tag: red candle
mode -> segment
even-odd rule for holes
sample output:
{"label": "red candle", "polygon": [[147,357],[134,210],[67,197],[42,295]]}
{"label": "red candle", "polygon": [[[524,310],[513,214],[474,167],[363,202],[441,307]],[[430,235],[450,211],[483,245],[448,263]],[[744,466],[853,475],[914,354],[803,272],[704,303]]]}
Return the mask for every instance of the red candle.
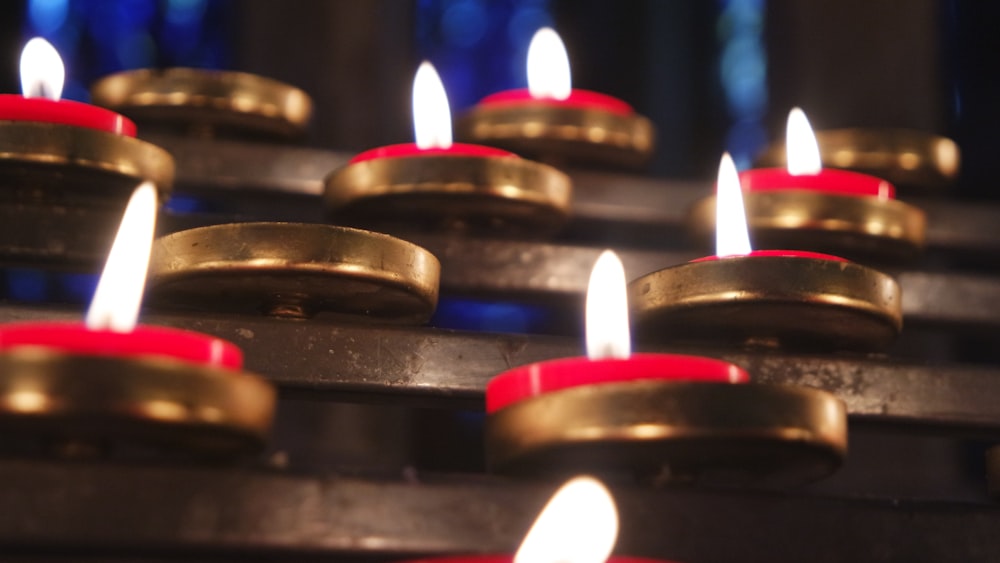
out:
{"label": "red candle", "polygon": [[559,35],[550,28],[541,28],[534,36],[529,46],[527,60],[529,88],[506,91],[493,94],[481,100],[480,105],[497,106],[508,106],[541,104],[578,109],[597,110],[623,115],[631,115],[635,110],[626,102],[608,95],[585,90],[572,89],[570,67],[565,47]]}
{"label": "red candle", "polygon": [[749,381],[747,373],[737,366],[720,360],[693,356],[662,354],[649,354],[631,355],[624,271],[620,261],[613,251],[605,251],[595,264],[587,291],[586,324],[588,358],[569,358],[536,363],[515,368],[498,375],[489,382],[486,389],[486,407],[489,414],[523,400],[547,393],[580,386],[655,380],[666,381],[732,383],[745,383]]}
{"label": "red candle", "polygon": [[716,206],[716,255],[697,259],[692,262],[709,261],[734,257],[751,257],[770,258],[779,257],[806,258],[846,262],[845,259],[832,255],[805,251],[783,250],[763,250],[753,251],[750,244],[741,185],[743,176],[738,174],[732,158],[727,152],[721,159],[718,176]]}
{"label": "red candle", "polygon": [[350,164],[385,158],[428,157],[471,157],[490,158],[501,157],[520,158],[513,153],[496,148],[472,144],[457,144],[452,142],[451,117],[446,91],[434,67],[429,62],[425,62],[418,68],[413,85],[413,114],[416,142],[412,143],[391,145],[377,148],[362,152],[351,159]]}
{"label": "red candle", "polygon": [[0,120],[40,122],[88,128],[134,137],[136,133],[136,127],[132,121],[117,113],[100,107],[68,100],[60,100],[64,70],[58,54],[52,46],[43,39],[35,38],[28,42],[22,52],[21,63],[21,74],[23,95],[5,94],[0,96]]}
{"label": "red candle", "polygon": [[158,198],[155,187],[148,181],[136,188],[130,199],[101,277],[85,323],[46,322],[9,324],[0,327],[0,353],[38,349],[81,355],[121,358],[164,358],[206,366],[237,370],[242,367],[242,352],[233,344],[209,335],[163,327],[136,327],[155,226]]}
{"label": "red candle", "polygon": [[786,132],[787,169],[758,169],[746,171],[740,174],[742,189],[752,192],[761,192],[785,190],[806,190],[846,196],[865,197],[874,197],[882,199],[893,199],[895,195],[895,188],[890,182],[867,174],[841,170],[830,170],[822,168],[818,145],[811,127],[803,111],[794,107],[789,113]]}
{"label": "red candle", "polygon": [[407,143],[384,146],[368,150],[353,157],[349,162],[353,164],[375,159],[388,158],[437,156],[470,157],[507,157],[520,158],[513,153],[496,148],[473,144],[453,143],[447,148],[436,147],[424,149],[418,147],[416,143]]}
{"label": "red candle", "polygon": [[221,339],[195,332],[156,326],[140,326],[129,332],[117,332],[109,330],[91,330],[81,323],[57,322],[37,322],[33,323],[13,323],[0,326],[0,353],[37,349],[50,350],[68,354],[124,358],[164,358],[213,367],[238,370],[242,367],[242,352],[233,344]]}

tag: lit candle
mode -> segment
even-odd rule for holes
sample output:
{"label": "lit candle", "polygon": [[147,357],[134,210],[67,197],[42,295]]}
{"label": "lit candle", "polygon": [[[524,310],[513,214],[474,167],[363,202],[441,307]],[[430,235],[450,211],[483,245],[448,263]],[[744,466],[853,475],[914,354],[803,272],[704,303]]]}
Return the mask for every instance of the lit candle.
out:
{"label": "lit candle", "polygon": [[42,38],[34,38],[27,43],[22,52],[20,63],[21,82],[23,95],[5,94],[0,96],[0,120],[40,122],[88,128],[134,137],[136,132],[134,123],[118,113],[92,105],[68,100],[61,100],[65,71],[62,61],[54,47]]}
{"label": "lit candle", "polygon": [[630,301],[637,323],[648,337],[716,344],[751,344],[771,347],[788,346],[817,349],[881,350],[893,341],[902,328],[901,296],[898,284],[886,274],[830,254],[795,250],[753,250],[750,244],[740,179],[732,160],[727,153],[721,160],[714,208],[715,214],[716,254],[654,272],[634,280],[629,287]]}
{"label": "lit candle", "polygon": [[622,115],[630,115],[635,113],[633,108],[626,102],[617,98],[596,92],[572,88],[571,68],[565,46],[557,32],[550,28],[541,28],[533,37],[528,49],[527,62],[528,88],[505,91],[492,94],[484,98],[480,103],[485,106],[536,104],[584,109],[594,109]]}
{"label": "lit candle", "polygon": [[789,114],[786,131],[786,169],[772,168],[748,170],[740,175],[744,191],[753,192],[763,192],[781,190],[806,190],[846,196],[872,197],[884,200],[895,199],[895,187],[888,181],[862,173],[833,169],[823,169],[818,144],[807,118],[801,109],[793,108]]}
{"label": "lit candle", "polygon": [[553,167],[519,157],[508,151],[480,145],[453,143],[450,111],[445,90],[433,66],[425,61],[419,68],[413,84],[413,113],[416,142],[382,147],[366,151],[354,157],[347,165],[332,171],[325,181],[325,201],[337,220],[380,230],[391,230],[402,222],[410,230],[421,227],[436,230],[515,232],[532,236],[555,232],[567,219],[572,189],[568,176]]}
{"label": "lit candle", "polygon": [[29,349],[39,349],[73,355],[96,356],[119,358],[155,358],[175,360],[191,364],[237,370],[242,367],[242,353],[236,346],[224,340],[194,332],[162,327],[136,326],[143,290],[156,220],[157,198],[155,187],[146,181],[136,189],[130,199],[84,323],[46,322],[0,324],[0,352],[6,353]]}
{"label": "lit candle", "polygon": [[560,162],[569,161],[584,165],[596,163],[632,167],[643,164],[652,153],[654,138],[653,124],[622,100],[601,93],[573,88],[569,61],[563,42],[554,30],[545,27],[535,34],[528,49],[527,66],[528,88],[499,92],[487,96],[459,121],[458,129],[461,137]]}
{"label": "lit candle", "polygon": [[469,157],[505,157],[518,158],[514,154],[507,151],[481,145],[452,143],[452,133],[451,114],[446,92],[440,77],[431,63],[425,61],[420,65],[414,79],[412,96],[415,143],[400,144],[381,147],[362,152],[350,160],[352,164],[380,158],[460,156]]}
{"label": "lit candle", "polygon": [[737,366],[720,360],[695,356],[664,354],[631,354],[631,350],[624,270],[618,256],[611,251],[605,251],[596,262],[591,275],[586,301],[586,345],[588,357],[552,360],[514,368],[493,378],[486,388],[486,413],[495,413],[506,407],[545,394],[581,386],[656,380],[691,382],[744,383],[749,380],[747,373]]}
{"label": "lit candle", "polygon": [[462,556],[425,559],[409,563],[638,563],[655,563],[656,560],[611,555],[618,537],[619,523],[617,508],[611,493],[599,480],[584,475],[568,480],[553,496],[540,513],[527,533],[514,556],[500,555]]}

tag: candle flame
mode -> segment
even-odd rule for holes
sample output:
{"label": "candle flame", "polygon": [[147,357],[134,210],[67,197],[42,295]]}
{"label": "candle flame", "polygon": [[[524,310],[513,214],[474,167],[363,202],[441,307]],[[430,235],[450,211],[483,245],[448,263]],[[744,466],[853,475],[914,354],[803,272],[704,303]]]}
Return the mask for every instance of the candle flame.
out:
{"label": "candle flame", "polygon": [[716,206],[716,255],[720,257],[736,255],[745,255],[750,253],[752,249],[750,244],[740,180],[736,167],[729,153],[725,153],[721,160],[718,174]]}
{"label": "candle flame", "polygon": [[559,100],[566,100],[570,95],[572,87],[570,66],[568,56],[564,45],[559,35],[552,29],[547,27],[538,30],[533,37],[528,49],[527,62],[527,70],[529,90],[533,98],[547,98]]}
{"label": "candle flame", "polygon": [[413,83],[412,106],[416,146],[421,149],[441,148],[445,149],[452,146],[452,129],[450,109],[446,91],[436,70],[430,62],[425,61],[419,67]]}
{"label": "candle flame", "polygon": [[790,175],[812,175],[819,174],[822,170],[820,153],[816,137],[804,112],[800,108],[796,107],[789,112],[786,129],[786,153],[787,169]]}
{"label": "candle flame", "polygon": [[20,74],[22,93],[27,98],[46,98],[57,101],[61,98],[65,77],[65,70],[61,57],[53,46],[47,41],[40,37],[35,37],[27,42],[22,51],[20,61]]}
{"label": "candle flame", "polygon": [[589,359],[615,358],[627,359],[631,352],[626,283],[624,268],[617,254],[610,250],[605,250],[594,264],[589,281],[585,307],[586,348]]}
{"label": "candle flame", "polygon": [[157,193],[153,184],[147,181],[138,186],[132,195],[124,214],[86,317],[85,325],[91,330],[108,330],[116,332],[130,332],[135,328],[143,293],[155,228],[157,209]]}
{"label": "candle flame", "polygon": [[524,539],[513,559],[513,563],[604,563],[610,555],[617,539],[619,522],[615,504],[610,492],[600,481],[592,477],[582,476],[570,480],[559,489],[539,515]]}

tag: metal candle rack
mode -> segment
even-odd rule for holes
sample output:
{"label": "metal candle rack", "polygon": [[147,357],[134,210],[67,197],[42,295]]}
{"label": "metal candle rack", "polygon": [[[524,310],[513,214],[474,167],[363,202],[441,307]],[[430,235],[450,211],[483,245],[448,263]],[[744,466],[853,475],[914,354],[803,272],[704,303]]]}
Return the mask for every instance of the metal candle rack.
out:
{"label": "metal candle rack", "polygon": [[[480,411],[486,380],[513,365],[579,354],[579,338],[573,335],[589,268],[604,245],[620,249],[630,279],[700,255],[683,237],[686,208],[709,191],[709,184],[677,183],[626,175],[572,172],[575,193],[570,223],[559,238],[545,242],[400,231],[394,233],[431,251],[441,261],[441,295],[539,304],[567,320],[567,335],[498,334],[382,324],[361,324],[322,314],[306,319],[176,310],[169,303],[151,305],[147,322],[202,331],[234,341],[244,349],[247,369],[268,377],[280,390],[279,420],[268,456],[235,464],[212,464],[82,455],[3,458],[0,467],[0,547],[21,556],[216,561],[252,556],[288,560],[390,560],[406,555],[512,550],[555,483],[495,476],[461,463],[479,456],[480,438],[455,431],[455,413]],[[987,448],[1000,440],[1000,337],[1000,278],[991,266],[1000,255],[1000,206],[913,199],[928,215],[927,250],[922,262],[887,269],[902,285],[905,329],[889,354],[783,352],[722,346],[679,350],[724,358],[745,367],[758,382],[811,386],[843,399],[849,413],[851,450],[844,468],[828,480],[794,488],[754,485],[724,488],[671,482],[662,474],[612,482],[621,511],[623,532],[617,552],[690,562],[767,561],[1000,560],[1000,509],[988,499],[987,476],[1000,470],[984,461]],[[327,221],[320,202],[325,174],[347,161],[347,155],[297,147],[161,136],[147,139],[168,150],[177,161],[175,192],[210,203],[211,212],[165,214],[160,222],[163,233],[233,221]],[[0,321],[77,317],[77,309],[0,304]],[[355,404],[332,447],[308,414]],[[384,464],[324,464],[322,454],[349,436],[360,460],[399,456]],[[73,263],[98,263],[107,249],[74,247]],[[83,215],[54,226],[48,237],[65,238],[88,219]],[[421,422],[429,412],[448,421],[447,430]],[[642,343],[649,351],[678,351],[678,347]],[[427,448],[455,461],[428,461]],[[376,436],[380,424],[390,427],[389,435]]]}

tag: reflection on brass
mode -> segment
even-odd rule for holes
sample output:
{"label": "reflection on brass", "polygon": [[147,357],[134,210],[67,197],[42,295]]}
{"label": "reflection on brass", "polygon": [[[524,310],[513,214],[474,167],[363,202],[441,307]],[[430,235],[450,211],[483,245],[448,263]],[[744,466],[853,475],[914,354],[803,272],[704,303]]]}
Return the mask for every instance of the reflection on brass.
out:
{"label": "reflection on brass", "polygon": [[[898,260],[917,257],[925,242],[926,219],[922,210],[897,200],[838,195],[808,190],[747,191],[744,196],[747,219],[755,249],[789,249],[825,252],[854,259],[874,258],[884,260]],[[715,195],[697,201],[688,213],[688,227],[696,240],[707,242],[715,239]]]}
{"label": "reflection on brass", "polygon": [[541,395],[506,407],[488,417],[486,429],[487,457],[492,469],[507,473],[598,473],[629,471],[666,474],[671,478],[810,480],[830,473],[840,464],[847,451],[846,408],[840,400],[825,392],[812,388],[772,385],[642,381],[583,386]]}
{"label": "reflection on brass", "polygon": [[[849,169],[878,176],[900,186],[928,189],[941,189],[952,185],[959,172],[960,164],[960,150],[953,140],[918,130],[866,128],[846,128],[840,129],[815,131],[824,166]],[[771,144],[758,159],[760,166],[786,166],[786,151],[784,142]]]}
{"label": "reflection on brass", "polygon": [[230,129],[238,132],[259,133],[292,139],[303,134],[312,112],[311,98],[300,89],[274,80],[246,73],[185,68],[164,69],[143,69],[121,72],[105,77],[91,86],[91,95],[94,103],[119,111],[144,125],[170,125],[211,135],[215,129]]}
{"label": "reflection on brass", "polygon": [[440,264],[432,254],[419,246],[383,234],[342,227],[314,224],[276,223],[237,223],[198,228],[174,233],[158,239],[154,243],[147,285],[152,299],[160,303],[197,309],[247,312],[255,309],[274,316],[304,318],[320,312],[330,312],[364,318],[405,323],[420,323],[428,320],[436,307],[439,286]]}
{"label": "reflection on brass", "polygon": [[648,274],[631,282],[628,289],[631,312],[641,339],[663,342],[686,341],[714,345],[737,344],[759,344],[802,349],[876,351],[883,350],[897,337],[902,328],[901,296],[900,287],[890,276],[855,263],[806,258],[774,257],[732,257],[718,260],[687,263]]}
{"label": "reflection on brass", "polygon": [[568,176],[550,166],[515,157],[420,156],[374,159],[351,164],[334,171],[325,180],[325,200],[328,208],[339,219],[367,225],[385,225],[402,224],[436,230],[507,232],[530,234],[554,232],[566,221],[573,190]]}
{"label": "reflection on brass", "polygon": [[174,160],[166,151],[150,143],[134,138],[88,128],[46,123],[19,121],[0,121],[0,198],[7,200],[81,204],[112,201],[124,202],[138,184],[147,179],[155,184],[163,201],[168,197],[174,181]]}
{"label": "reflection on brass", "polygon": [[273,387],[260,377],[247,373],[200,366],[170,359],[151,358],[114,358],[66,354],[44,349],[22,348],[0,354],[0,430],[7,440],[33,438],[54,443],[118,443],[157,446],[203,455],[228,457],[257,452],[263,447],[273,419],[276,395]]}
{"label": "reflection on brass", "polygon": [[655,133],[653,125],[647,118],[637,114],[624,115],[601,110],[554,106],[546,103],[525,103],[506,105],[478,105],[456,122],[456,135],[460,140],[500,147],[523,155],[560,163],[589,164],[594,163],[626,167],[637,167],[643,165],[653,153]]}

